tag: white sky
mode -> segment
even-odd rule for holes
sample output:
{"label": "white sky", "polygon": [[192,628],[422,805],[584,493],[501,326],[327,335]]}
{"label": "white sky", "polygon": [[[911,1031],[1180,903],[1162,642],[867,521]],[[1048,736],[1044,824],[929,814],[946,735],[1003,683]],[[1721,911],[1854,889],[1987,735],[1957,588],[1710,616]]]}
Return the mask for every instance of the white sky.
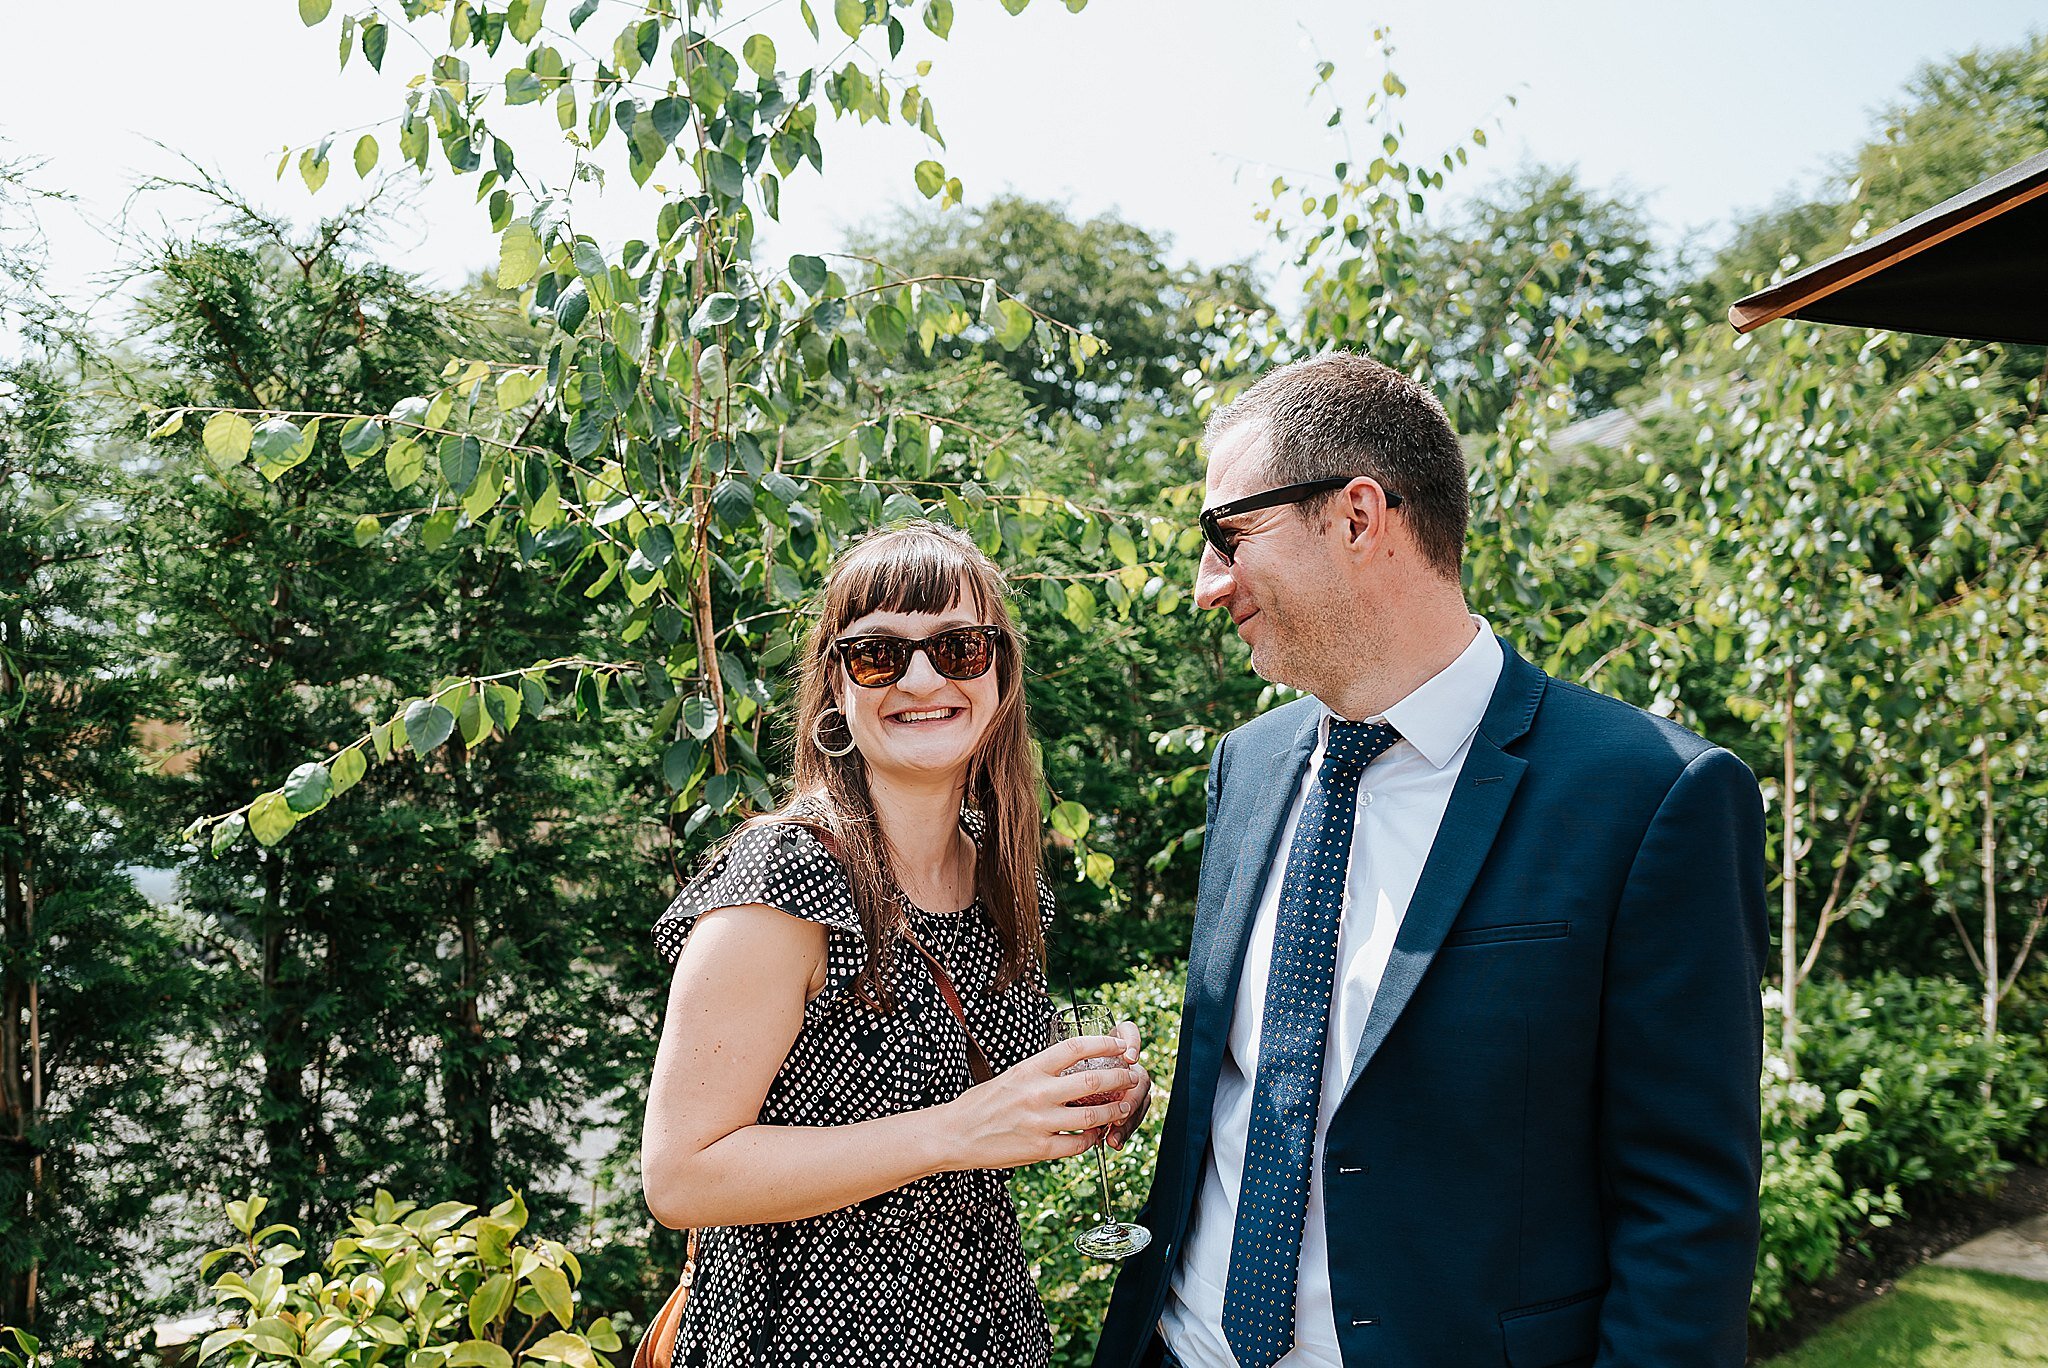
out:
{"label": "white sky", "polygon": [[[908,168],[930,154],[964,179],[970,203],[1004,188],[1066,201],[1077,214],[1114,208],[1203,264],[1259,253],[1264,235],[1249,213],[1276,171],[1326,171],[1345,150],[1304,97],[1319,56],[1338,62],[1340,90],[1354,107],[1381,70],[1369,29],[1384,22],[1394,30],[1411,149],[1438,149],[1484,122],[1493,140],[1470,184],[1531,159],[1577,164],[1589,182],[1643,194],[1667,241],[1716,239],[1733,218],[1789,190],[1808,190],[1873,129],[1873,115],[1919,64],[1977,46],[2010,44],[2048,20],[2037,0],[1677,3],[1609,0],[1434,0],[1093,0],[1079,16],[1041,0],[1013,20],[992,0],[960,0],[951,43],[933,42],[914,21],[901,65],[929,54],[936,68],[926,83],[951,148],[937,153],[903,128],[824,123],[828,180],[801,173],[784,189],[784,223],[766,234],[772,254],[833,249],[847,227],[915,199]],[[334,209],[361,189],[348,160],[357,132],[398,111],[404,81],[425,65],[421,50],[395,33],[380,81],[358,55],[344,73],[334,66],[338,17],[307,30],[292,0],[101,0],[94,4],[0,0],[9,74],[0,88],[0,156],[42,158],[41,185],[74,194],[75,205],[46,212],[52,285],[82,303],[145,236],[179,227],[192,202],[164,193],[129,200],[143,177],[180,173],[179,151],[217,169],[260,204],[298,216]],[[393,230],[394,256],[446,284],[496,256],[473,186],[442,174]],[[652,212],[620,168],[601,203],[579,211],[579,224],[612,241],[649,232]],[[786,70],[807,60],[794,0],[732,0],[727,13],[775,33]],[[338,130],[328,185],[311,199],[294,171],[273,181],[278,152]],[[579,36],[600,52],[637,7],[609,0]],[[574,0],[551,0],[548,18],[563,29]],[[103,326],[118,322],[118,303],[95,310]],[[546,119],[541,105],[498,114]],[[832,40],[829,0],[813,0]],[[397,137],[377,129],[390,160]]]}

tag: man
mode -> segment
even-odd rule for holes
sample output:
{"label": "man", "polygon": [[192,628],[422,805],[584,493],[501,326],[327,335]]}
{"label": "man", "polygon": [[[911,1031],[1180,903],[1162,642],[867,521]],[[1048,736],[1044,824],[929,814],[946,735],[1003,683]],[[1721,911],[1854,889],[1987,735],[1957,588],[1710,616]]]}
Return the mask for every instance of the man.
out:
{"label": "man", "polygon": [[1228,610],[1262,677],[1309,693],[1224,737],[1211,758],[1207,832],[1175,1082],[1146,1221],[1155,1242],[1121,1271],[1096,1368],[1310,1365],[1734,1368],[1744,1362],[1746,1311],[1758,1235],[1760,1003],[1767,944],[1761,802],[1753,776],[1733,755],[1637,709],[1543,675],[1467,611],[1458,571],[1467,518],[1466,467],[1440,406],[1416,384],[1367,358],[1335,353],[1270,373],[1211,422],[1199,605]]}

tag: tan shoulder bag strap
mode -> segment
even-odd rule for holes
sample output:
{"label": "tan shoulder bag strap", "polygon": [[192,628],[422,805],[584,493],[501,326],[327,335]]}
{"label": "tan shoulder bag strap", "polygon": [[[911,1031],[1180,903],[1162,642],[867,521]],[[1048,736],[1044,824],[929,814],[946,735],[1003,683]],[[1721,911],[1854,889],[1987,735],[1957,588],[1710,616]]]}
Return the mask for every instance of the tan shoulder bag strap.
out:
{"label": "tan shoulder bag strap", "polygon": [[924,958],[947,1006],[960,1025],[965,1036],[971,1080],[976,1084],[985,1083],[994,1076],[994,1072],[969,1026],[961,999],[950,977],[935,956],[922,944],[906,920],[902,927],[905,938]]}

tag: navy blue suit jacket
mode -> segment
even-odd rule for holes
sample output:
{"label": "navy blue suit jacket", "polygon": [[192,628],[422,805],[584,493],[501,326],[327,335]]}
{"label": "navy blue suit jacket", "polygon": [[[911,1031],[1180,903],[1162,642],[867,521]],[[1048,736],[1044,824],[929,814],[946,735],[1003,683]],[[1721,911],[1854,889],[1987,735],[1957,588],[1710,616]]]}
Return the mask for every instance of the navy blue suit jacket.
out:
{"label": "navy blue suit jacket", "polygon": [[[1400,930],[1322,1154],[1330,1277],[1344,1363],[1389,1368],[1586,1365],[1614,1368],[1738,1368],[1745,1360],[1746,1312],[1758,1241],[1760,998],[1768,942],[1761,801],[1754,777],[1737,758],[1669,722],[1544,674],[1504,645],[1504,671],[1465,762]],[[1302,699],[1227,735],[1211,759],[1208,823],[1175,1081],[1145,1220],[1156,1239],[1121,1269],[1096,1368],[1134,1368],[1151,1341],[1201,1184],[1214,1097],[1253,914],[1317,736],[1318,703]]]}

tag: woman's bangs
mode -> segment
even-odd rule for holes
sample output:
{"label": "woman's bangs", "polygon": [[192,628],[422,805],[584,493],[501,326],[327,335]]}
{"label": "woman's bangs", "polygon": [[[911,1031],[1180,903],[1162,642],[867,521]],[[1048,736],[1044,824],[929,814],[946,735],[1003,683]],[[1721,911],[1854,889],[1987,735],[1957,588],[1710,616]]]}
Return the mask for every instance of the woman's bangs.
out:
{"label": "woman's bangs", "polygon": [[842,569],[846,578],[844,622],[852,622],[876,612],[942,614],[965,594],[981,621],[1003,623],[1000,606],[989,601],[990,588],[975,565],[939,537],[892,537],[870,557],[858,557]]}

